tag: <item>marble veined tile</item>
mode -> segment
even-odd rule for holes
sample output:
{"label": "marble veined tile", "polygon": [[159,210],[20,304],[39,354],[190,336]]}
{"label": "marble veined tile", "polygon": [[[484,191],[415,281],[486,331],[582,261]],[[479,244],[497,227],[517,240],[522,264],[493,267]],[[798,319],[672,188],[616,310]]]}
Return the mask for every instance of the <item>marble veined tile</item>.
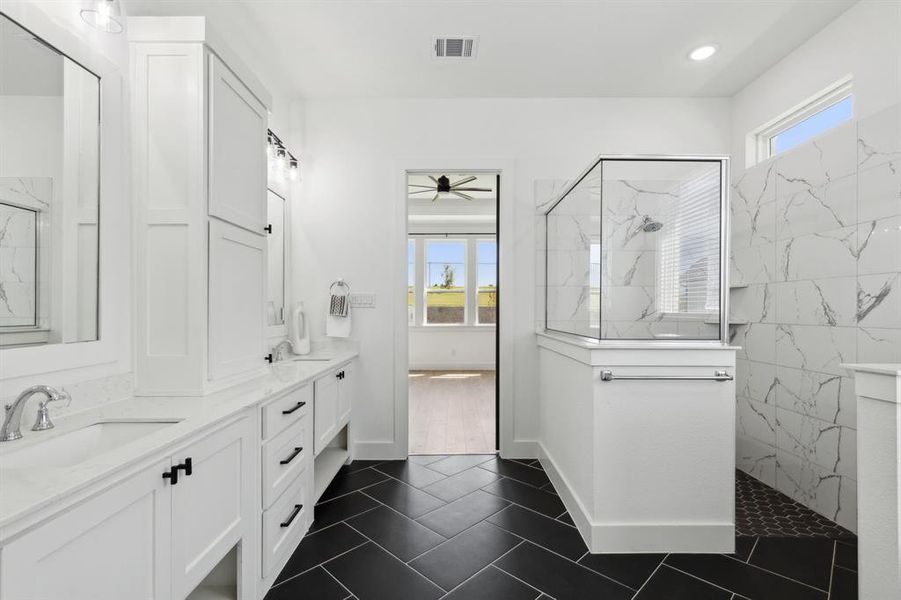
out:
{"label": "marble veined tile", "polygon": [[775,160],[767,160],[747,169],[738,179],[733,182],[732,189],[731,206],[747,212],[752,212],[759,206],[775,201],[776,194],[775,183]]}
{"label": "marble veined tile", "polygon": [[901,328],[901,272],[861,276],[858,279],[857,302],[857,319],[860,326],[865,327],[894,328]]}
{"label": "marble veined tile", "polygon": [[776,475],[776,489],[808,507],[852,531],[856,531],[857,509],[856,499],[857,493],[856,481],[852,478],[839,475],[785,451],[777,450]]}
{"label": "marble veined tile", "polygon": [[856,328],[809,325],[785,325],[781,324],[776,326],[776,364],[812,371],[842,375],[846,374],[839,364],[856,361]]}
{"label": "marble veined tile", "polygon": [[49,210],[52,200],[52,178],[46,177],[0,177],[0,202],[6,201],[18,206],[24,206],[38,210]]}
{"label": "marble veined tile", "polygon": [[536,179],[533,184],[533,191],[536,209],[537,213],[543,215],[559,197],[572,180],[550,179]]}
{"label": "marble veined tile", "polygon": [[856,429],[817,419],[788,410],[776,407],[776,447],[813,463],[829,471],[856,479]]}
{"label": "marble veined tile", "polygon": [[774,364],[776,356],[775,349],[776,325],[768,323],[750,323],[750,324],[736,327],[736,334],[731,343],[741,348],[737,351],[737,357],[759,362]]}
{"label": "marble veined tile", "polygon": [[742,471],[751,475],[766,484],[774,488],[776,487],[776,451],[774,446],[762,443],[751,438],[738,436],[736,442],[736,467]]}
{"label": "marble veined tile", "polygon": [[852,326],[856,324],[857,301],[855,276],[823,279],[782,282],[775,284],[775,321],[782,324],[799,325]]}
{"label": "marble veined tile", "polygon": [[858,361],[869,363],[901,363],[901,329],[894,329],[870,327],[858,327],[857,332]]}
{"label": "marble veined tile", "polygon": [[901,104],[897,104],[867,118],[860,120],[858,124],[858,162],[861,171],[901,158]]}
{"label": "marble veined tile", "polygon": [[0,282],[14,282],[27,283],[36,281],[36,261],[37,255],[34,247],[6,247],[0,246]]}
{"label": "marble veined tile", "polygon": [[592,242],[598,240],[599,227],[595,223],[594,218],[589,215],[550,215],[547,220],[547,247],[552,250],[588,250]]}
{"label": "marble veined tile", "polygon": [[656,282],[656,259],[657,255],[656,251],[646,250],[633,251],[627,250],[611,250],[602,253],[602,263],[601,276],[604,285],[629,286],[654,286]]}
{"label": "marble veined tile", "polygon": [[823,232],[851,226],[857,224],[857,178],[853,175],[832,181],[821,187],[807,187],[793,193],[780,196],[776,203],[775,225],[777,239],[791,238],[806,234]]}
{"label": "marble veined tile", "polygon": [[834,277],[852,276],[856,274],[858,249],[857,242],[857,226],[805,235],[777,242],[777,277],[779,281],[790,281],[804,279],[816,279]]}
{"label": "marble veined tile", "polygon": [[777,197],[809,189],[822,187],[829,183],[855,173],[857,169],[857,128],[855,123],[848,123],[837,128],[781,155],[776,160],[776,193]]}
{"label": "marble veined tile", "polygon": [[780,366],[776,366],[775,403],[780,408],[823,421],[856,429],[856,399],[853,379],[847,376],[814,372]]}
{"label": "marble veined tile", "polygon": [[736,396],[748,398],[759,403],[774,404],[776,400],[775,396],[777,382],[775,365],[766,363],[752,362],[745,359],[736,359]]}
{"label": "marble veined tile", "polygon": [[586,249],[580,250],[547,250],[546,269],[547,286],[581,286],[588,285],[591,268],[590,261],[590,252]]}
{"label": "marble veined tile", "polygon": [[858,274],[862,275],[897,272],[901,271],[901,215],[893,217],[858,224]]}
{"label": "marble veined tile", "polygon": [[776,215],[777,207],[776,202],[768,202],[749,209],[733,206],[731,207],[730,238],[733,247],[752,246],[773,242],[776,238]]}
{"label": "marble veined tile", "polygon": [[731,272],[730,280],[735,285],[768,283],[776,280],[776,263],[775,244],[768,243],[749,247],[736,247],[731,250],[730,264]]}
{"label": "marble veined tile", "polygon": [[858,177],[858,222],[864,222],[894,216],[901,215],[901,158],[892,161],[880,164],[860,173]]}
{"label": "marble veined tile", "polygon": [[750,285],[744,288],[736,288],[731,291],[730,302],[731,320],[736,321],[747,321],[753,323],[772,323],[776,320],[775,297],[775,284],[765,283]]}
{"label": "marble veined tile", "polygon": [[636,181],[628,180],[608,180],[603,183],[603,217],[632,215],[637,216],[649,215],[658,217],[679,202],[679,182],[663,180]]}
{"label": "marble veined tile", "polygon": [[774,404],[765,404],[740,396],[737,400],[737,435],[752,438],[768,445],[776,445],[776,408]]}
{"label": "marble veined tile", "polygon": [[659,316],[655,300],[655,288],[638,286],[608,286],[601,289],[601,312],[603,320],[618,321],[656,320]]}
{"label": "marble veined tile", "polygon": [[587,285],[575,285],[571,286],[547,286],[547,311],[549,320],[560,321],[583,320],[587,321],[590,291]]}

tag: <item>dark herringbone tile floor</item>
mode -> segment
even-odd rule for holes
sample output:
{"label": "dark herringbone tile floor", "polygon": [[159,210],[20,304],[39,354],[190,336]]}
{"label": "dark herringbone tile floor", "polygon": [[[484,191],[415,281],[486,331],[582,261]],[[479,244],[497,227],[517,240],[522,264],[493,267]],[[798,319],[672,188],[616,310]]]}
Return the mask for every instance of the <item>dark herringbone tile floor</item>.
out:
{"label": "dark herringbone tile floor", "polygon": [[735,554],[678,555],[674,554],[590,555],[538,461],[507,461],[491,455],[454,456],[413,456],[407,461],[376,462],[358,461],[343,468],[315,508],[315,524],[291,557],[265,600],[433,600],[535,600],[600,599],[671,600],[841,600],[856,599],[856,542],[853,535],[756,481],[746,481],[740,473],[737,497],[738,534]]}

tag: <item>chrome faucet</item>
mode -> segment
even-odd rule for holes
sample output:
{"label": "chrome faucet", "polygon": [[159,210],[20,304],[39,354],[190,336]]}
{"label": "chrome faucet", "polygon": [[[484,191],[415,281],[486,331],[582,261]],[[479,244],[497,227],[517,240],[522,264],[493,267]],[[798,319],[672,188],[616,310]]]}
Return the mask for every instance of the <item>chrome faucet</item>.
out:
{"label": "chrome faucet", "polygon": [[48,404],[53,401],[70,400],[69,395],[64,391],[59,391],[49,386],[41,385],[35,385],[24,390],[11,405],[6,405],[6,415],[3,423],[0,427],[0,442],[13,441],[21,438],[20,423],[25,404],[29,398],[36,394],[42,394],[46,397],[39,405],[36,421],[31,430],[38,431],[52,429],[54,426],[50,418]]}
{"label": "chrome faucet", "polygon": [[276,362],[281,361],[285,359],[285,350],[288,350],[289,354],[293,351],[293,344],[287,339],[282,341],[273,348],[273,352],[274,356]]}

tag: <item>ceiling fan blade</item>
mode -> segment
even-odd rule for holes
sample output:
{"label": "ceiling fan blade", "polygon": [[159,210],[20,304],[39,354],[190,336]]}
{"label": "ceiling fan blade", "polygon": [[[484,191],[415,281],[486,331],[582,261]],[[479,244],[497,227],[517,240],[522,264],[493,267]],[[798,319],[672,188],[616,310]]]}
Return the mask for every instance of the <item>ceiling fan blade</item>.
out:
{"label": "ceiling fan blade", "polygon": [[452,189],[450,192],[452,194],[462,198],[466,200],[471,201],[475,199],[473,197],[468,195]]}
{"label": "ceiling fan blade", "polygon": [[410,195],[423,193],[427,193],[434,192],[436,188],[430,188],[428,189],[419,190],[413,191],[409,191]]}
{"label": "ceiling fan blade", "polygon": [[468,176],[452,184],[451,185],[452,188],[461,185],[468,183],[477,179],[477,177],[475,176]]}
{"label": "ceiling fan blade", "polygon": [[408,187],[412,187],[425,188],[434,189],[434,186],[425,185],[417,184],[408,184]]}
{"label": "ceiling fan blade", "polygon": [[432,199],[432,203],[433,202],[437,201],[439,197],[439,193],[437,191]]}
{"label": "ceiling fan blade", "polygon": [[429,179],[430,179],[437,185],[435,186],[439,185],[439,184],[438,180],[434,177],[430,175],[428,175]]}
{"label": "ceiling fan blade", "polygon": [[493,190],[489,188],[482,188],[462,187],[456,188],[451,188],[451,191],[469,191],[486,192],[490,192]]}

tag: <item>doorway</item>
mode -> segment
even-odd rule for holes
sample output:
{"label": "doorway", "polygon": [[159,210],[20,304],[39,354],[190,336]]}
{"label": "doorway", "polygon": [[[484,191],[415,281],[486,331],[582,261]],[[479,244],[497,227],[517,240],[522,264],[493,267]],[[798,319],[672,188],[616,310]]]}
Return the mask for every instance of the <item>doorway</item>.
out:
{"label": "doorway", "polygon": [[499,301],[498,218],[500,175],[496,172],[408,172],[407,177],[407,286],[409,441],[409,455],[487,454],[497,451],[499,436],[498,321]]}

